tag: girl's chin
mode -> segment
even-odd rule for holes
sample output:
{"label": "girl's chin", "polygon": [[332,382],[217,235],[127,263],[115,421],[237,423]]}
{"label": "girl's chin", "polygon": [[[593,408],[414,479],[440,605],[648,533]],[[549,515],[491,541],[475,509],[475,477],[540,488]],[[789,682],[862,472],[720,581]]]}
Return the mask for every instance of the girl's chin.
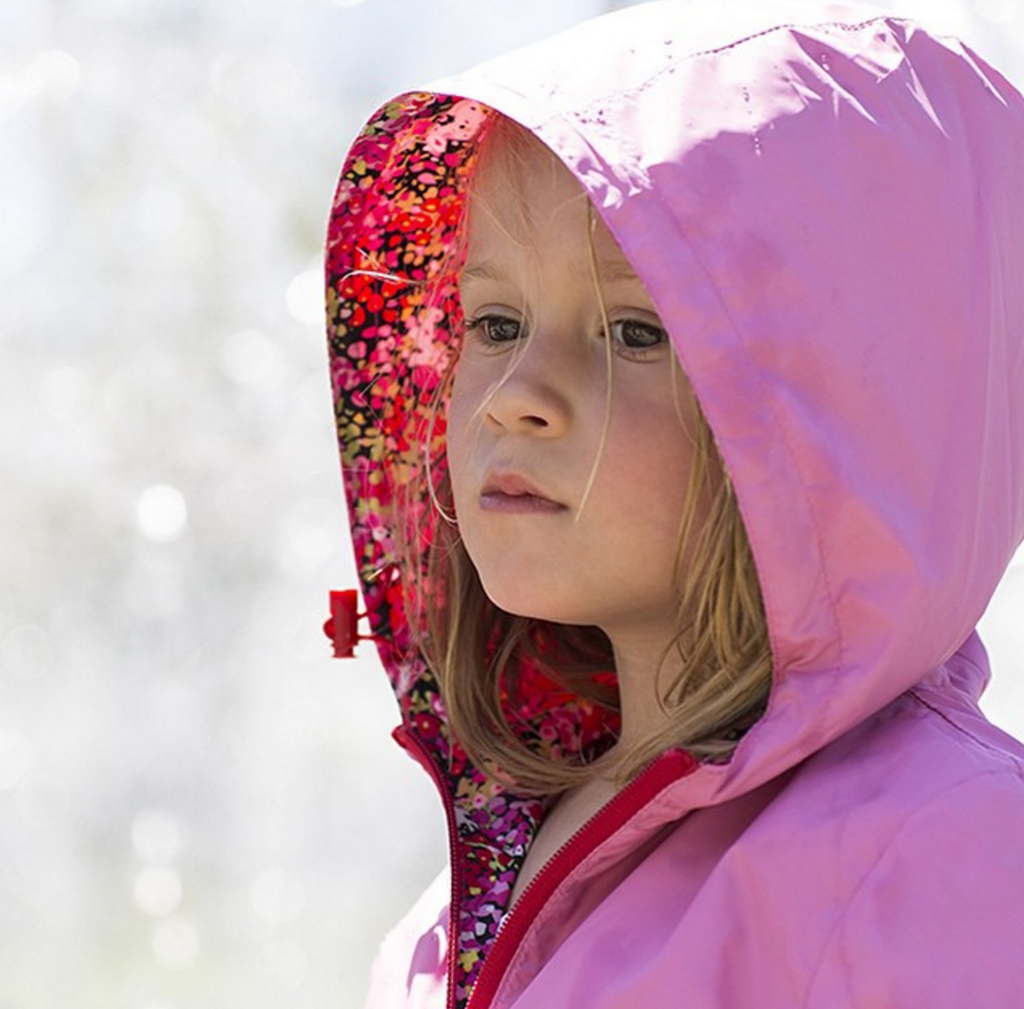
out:
{"label": "girl's chin", "polygon": [[492,592],[484,585],[485,593],[490,601],[501,610],[513,616],[559,624],[582,626],[592,626],[595,621],[587,618],[586,614],[575,611],[555,601],[546,601],[535,592],[525,599],[522,592]]}

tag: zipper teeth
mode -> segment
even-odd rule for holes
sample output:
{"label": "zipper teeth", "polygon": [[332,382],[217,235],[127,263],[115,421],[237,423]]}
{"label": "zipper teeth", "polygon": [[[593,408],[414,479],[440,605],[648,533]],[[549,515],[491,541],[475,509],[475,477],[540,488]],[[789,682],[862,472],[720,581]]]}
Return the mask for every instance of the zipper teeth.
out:
{"label": "zipper teeth", "polygon": [[415,750],[441,796],[446,818],[449,844],[449,862],[451,869],[451,890],[449,910],[448,938],[446,956],[447,984],[446,1009],[456,1009],[456,980],[460,924],[462,880],[462,862],[458,842],[458,831],[454,803],[446,786],[446,780],[431,752],[427,749],[420,739],[403,725],[396,729],[394,735],[404,744]]}
{"label": "zipper teeth", "polygon": [[625,823],[628,818],[645,806],[669,785],[695,771],[700,765],[688,752],[677,750],[664,754],[644,770],[622,791],[617,794],[591,819],[562,844],[525,888],[511,911],[507,914],[500,927],[467,1002],[467,1009],[487,1009],[494,997],[509,965],[528,929],[565,874],[563,869],[568,869]]}

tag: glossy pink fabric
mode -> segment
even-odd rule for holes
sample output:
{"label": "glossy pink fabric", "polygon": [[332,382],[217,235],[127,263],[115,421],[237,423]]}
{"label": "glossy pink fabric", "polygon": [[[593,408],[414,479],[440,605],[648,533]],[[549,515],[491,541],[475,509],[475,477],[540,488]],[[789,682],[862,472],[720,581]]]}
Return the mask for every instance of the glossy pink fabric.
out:
{"label": "glossy pink fabric", "polygon": [[[957,40],[930,35],[914,23],[845,4],[694,5],[668,2],[627,9],[430,89],[483,102],[534,130],[576,174],[652,294],[715,434],[738,495],[762,581],[776,663],[771,708],[726,766],[708,766],[680,782],[568,878],[532,927],[493,1004],[511,1009],[682,1007],[721,1009],[1014,1007],[1024,1004],[1024,750],[985,721],[975,705],[989,673],[974,627],[1024,531],[1024,102],[1014,88]],[[444,1005],[444,885],[427,895],[385,944],[368,1004],[375,1009]]]}

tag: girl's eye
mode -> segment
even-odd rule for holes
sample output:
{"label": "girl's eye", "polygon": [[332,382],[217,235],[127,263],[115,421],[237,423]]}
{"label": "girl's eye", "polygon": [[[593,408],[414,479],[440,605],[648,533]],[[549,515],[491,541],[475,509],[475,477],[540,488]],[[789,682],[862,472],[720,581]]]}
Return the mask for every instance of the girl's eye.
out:
{"label": "girl's eye", "polygon": [[635,319],[624,319],[611,322],[611,338],[621,349],[627,352],[640,352],[652,350],[667,342],[667,332],[660,326]]}
{"label": "girl's eye", "polygon": [[477,333],[485,343],[498,344],[507,343],[516,341],[523,335],[524,327],[520,320],[512,317],[495,314],[476,316],[466,321],[465,328],[468,333]]}

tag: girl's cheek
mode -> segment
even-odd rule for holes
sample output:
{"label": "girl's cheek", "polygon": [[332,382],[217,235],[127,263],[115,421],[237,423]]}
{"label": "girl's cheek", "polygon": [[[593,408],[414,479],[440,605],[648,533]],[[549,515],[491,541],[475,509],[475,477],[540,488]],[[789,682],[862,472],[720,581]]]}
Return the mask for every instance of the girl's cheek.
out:
{"label": "girl's cheek", "polygon": [[464,470],[465,457],[471,434],[475,409],[471,403],[464,383],[460,383],[456,375],[448,408],[446,431],[446,450],[448,468],[454,491],[458,495]]}
{"label": "girl's cheek", "polygon": [[465,406],[465,393],[455,384],[449,401],[446,426],[449,458],[449,466],[453,464],[452,456],[457,456],[462,438],[465,432],[467,413]]}
{"label": "girl's cheek", "polygon": [[481,373],[481,368],[474,368],[472,363],[463,359],[457,366],[453,377],[451,394],[448,407],[448,422],[449,440],[463,436],[467,429],[479,423],[483,406],[490,384],[486,376]]}

